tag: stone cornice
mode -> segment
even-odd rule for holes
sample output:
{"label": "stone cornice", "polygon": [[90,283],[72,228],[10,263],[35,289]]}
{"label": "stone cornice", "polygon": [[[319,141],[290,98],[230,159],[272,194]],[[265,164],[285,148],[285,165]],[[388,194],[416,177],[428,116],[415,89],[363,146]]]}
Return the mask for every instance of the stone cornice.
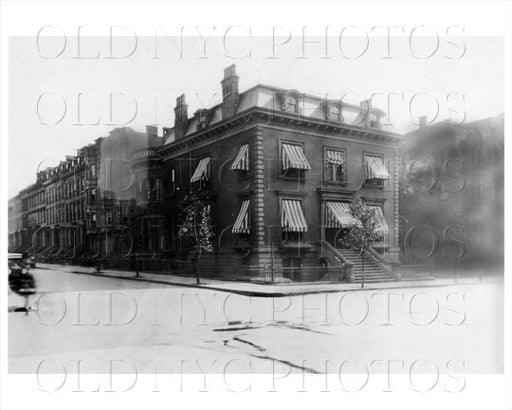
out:
{"label": "stone cornice", "polygon": [[402,140],[402,136],[378,129],[362,127],[348,124],[322,120],[284,112],[277,111],[260,107],[254,107],[243,112],[183,138],[155,149],[157,155],[168,155],[173,153],[201,143],[207,140],[214,141],[216,137],[224,133],[245,125],[264,125],[268,126],[275,125],[285,126],[303,131],[311,130],[334,134],[338,134],[343,133],[345,136],[362,138],[380,141],[386,141],[396,145]]}
{"label": "stone cornice", "polygon": [[159,157],[149,157],[144,158],[140,158],[132,159],[129,163],[135,168],[153,168],[158,167],[161,163],[162,159]]}
{"label": "stone cornice", "polygon": [[361,196],[361,200],[362,198],[363,202],[376,203],[385,204],[383,203],[387,201],[387,198],[371,196]]}
{"label": "stone cornice", "polygon": [[320,187],[322,188],[317,188],[317,192],[318,192],[322,200],[336,199],[343,198],[353,198],[357,191],[358,190],[351,190],[343,188],[337,189],[332,189],[326,188]]}
{"label": "stone cornice", "polygon": [[278,196],[301,197],[306,197],[311,193],[309,192],[298,191],[292,190],[284,190],[280,189],[282,190],[275,190],[275,192]]}

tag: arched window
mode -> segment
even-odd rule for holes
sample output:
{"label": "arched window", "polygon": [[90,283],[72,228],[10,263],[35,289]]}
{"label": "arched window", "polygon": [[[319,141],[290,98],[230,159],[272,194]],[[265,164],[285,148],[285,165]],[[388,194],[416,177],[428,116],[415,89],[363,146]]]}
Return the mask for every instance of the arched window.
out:
{"label": "arched window", "polygon": [[332,121],[342,121],[341,115],[341,111],[339,106],[334,104],[329,104],[327,107],[326,114],[327,120]]}

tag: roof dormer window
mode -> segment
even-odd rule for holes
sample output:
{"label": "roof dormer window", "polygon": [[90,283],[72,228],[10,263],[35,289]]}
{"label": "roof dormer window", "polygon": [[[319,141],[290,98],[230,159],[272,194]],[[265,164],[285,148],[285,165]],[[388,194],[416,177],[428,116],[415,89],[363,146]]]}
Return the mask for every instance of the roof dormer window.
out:
{"label": "roof dormer window", "polygon": [[203,129],[207,127],[209,122],[209,111],[206,109],[201,109],[196,112],[197,120],[197,129],[199,130]]}
{"label": "roof dormer window", "polygon": [[340,103],[332,102],[326,102],[324,108],[325,106],[325,118],[329,121],[342,122],[343,120],[341,105]]}
{"label": "roof dormer window", "polygon": [[280,103],[280,109],[285,112],[300,114],[301,110],[300,109],[300,94],[296,91],[292,91],[279,94],[278,95]]}

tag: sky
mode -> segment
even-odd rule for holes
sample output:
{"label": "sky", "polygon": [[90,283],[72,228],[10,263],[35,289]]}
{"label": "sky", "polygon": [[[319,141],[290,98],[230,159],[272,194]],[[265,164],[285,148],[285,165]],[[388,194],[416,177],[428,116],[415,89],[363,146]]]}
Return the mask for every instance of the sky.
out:
{"label": "sky", "polygon": [[234,63],[240,78],[240,91],[262,83],[353,103],[372,97],[373,105],[384,110],[399,133],[405,133],[417,127],[418,117],[425,114],[432,123],[448,119],[458,122],[475,120],[498,115],[504,111],[504,44],[501,38],[483,37],[417,38],[411,43],[407,37],[384,37],[310,38],[305,44],[301,38],[242,37],[230,38],[199,36],[172,38],[160,34],[153,37],[58,37],[11,37],[9,47],[9,198],[34,181],[37,170],[56,165],[68,155],[118,126],[128,126],[142,132],[147,124],[173,127],[175,98],[185,92],[191,116],[198,108],[213,106],[221,101],[220,83],[224,68]]}

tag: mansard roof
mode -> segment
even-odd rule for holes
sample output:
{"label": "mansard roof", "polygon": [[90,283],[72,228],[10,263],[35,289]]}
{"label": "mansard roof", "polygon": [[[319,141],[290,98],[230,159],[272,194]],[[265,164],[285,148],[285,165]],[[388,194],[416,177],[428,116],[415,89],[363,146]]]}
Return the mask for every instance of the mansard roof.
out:
{"label": "mansard roof", "polygon": [[[361,105],[356,105],[340,101],[341,97],[337,99],[329,96],[322,97],[297,91],[264,84],[259,84],[241,93],[235,114],[236,115],[255,107],[259,107],[277,111],[281,111],[278,99],[283,95],[289,94],[298,95],[300,99],[301,116],[308,118],[325,121],[325,104],[337,104],[341,106],[343,114],[343,124],[359,126],[366,115],[374,115],[379,118],[383,117],[386,113],[381,110],[372,106],[364,107],[362,101]],[[208,109],[199,109],[188,121],[185,137],[193,134],[201,130],[201,123],[203,119],[199,114],[206,115],[207,127],[211,126],[221,122],[224,118],[222,116],[222,102]],[[165,145],[171,143],[175,140],[174,132],[174,128],[164,128]],[[396,129],[391,125],[383,124],[380,129],[388,132],[397,133]]]}
{"label": "mansard roof", "polygon": [[[181,145],[185,141],[189,141],[198,135],[202,135],[229,123],[236,123],[240,118],[252,115],[259,112],[276,114],[276,117],[300,120],[294,122],[295,125],[320,126],[325,130],[337,131],[341,128],[345,129],[354,136],[372,136],[384,139],[388,138],[397,139],[399,135],[394,126],[383,124],[378,127],[369,126],[364,117],[370,116],[378,120],[384,116],[385,112],[372,106],[370,101],[363,101],[360,106],[344,102],[340,99],[321,97],[314,95],[263,84],[259,84],[240,93],[235,113],[230,117],[222,118],[222,102],[208,109],[198,109],[192,117],[188,119],[184,137],[175,141],[175,128],[163,127],[163,137],[165,141],[161,151],[166,152],[170,148]],[[299,97],[300,113],[291,113],[281,110],[280,99],[287,95],[294,95]],[[341,109],[343,119],[335,121],[326,119],[325,108],[331,104]]]}

